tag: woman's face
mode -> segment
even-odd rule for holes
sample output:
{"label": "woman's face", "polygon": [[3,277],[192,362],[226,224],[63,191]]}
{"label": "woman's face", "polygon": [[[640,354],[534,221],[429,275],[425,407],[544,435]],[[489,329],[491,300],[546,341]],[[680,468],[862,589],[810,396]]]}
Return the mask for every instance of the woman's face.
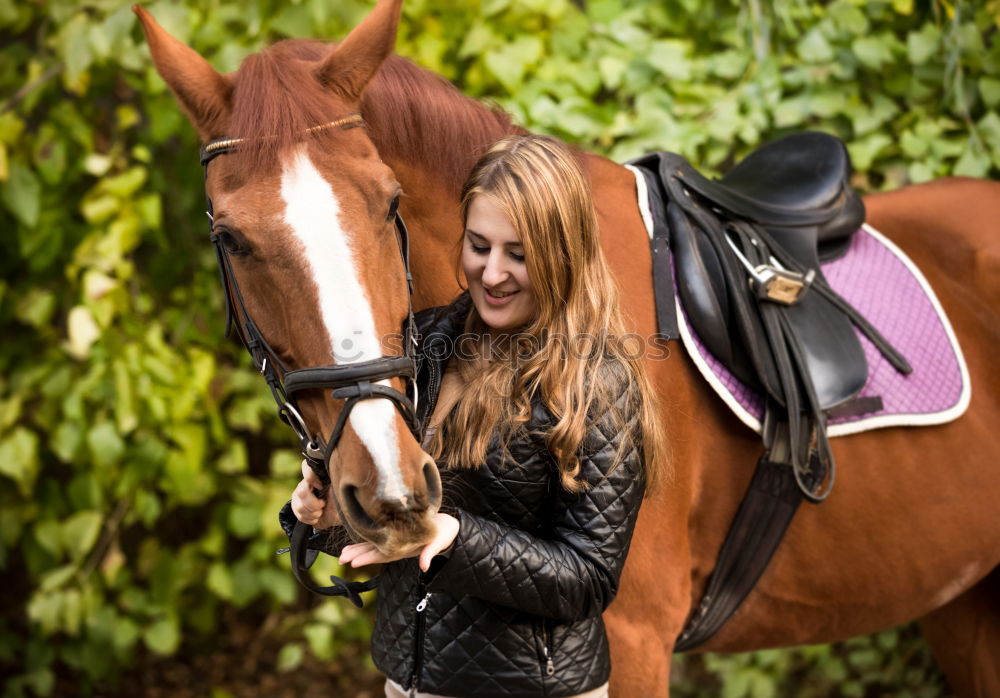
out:
{"label": "woman's face", "polygon": [[512,330],[528,324],[537,312],[537,301],[528,274],[521,241],[510,221],[488,196],[476,195],[469,206],[462,251],[462,263],[472,300],[482,320],[490,327],[497,330]]}

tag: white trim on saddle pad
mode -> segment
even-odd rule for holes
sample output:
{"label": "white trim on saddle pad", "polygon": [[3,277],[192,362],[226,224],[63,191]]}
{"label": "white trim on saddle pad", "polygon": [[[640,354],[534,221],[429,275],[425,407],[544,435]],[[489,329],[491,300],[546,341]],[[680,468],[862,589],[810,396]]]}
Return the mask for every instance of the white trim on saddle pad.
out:
{"label": "white trim on saddle pad", "polygon": [[[863,224],[863,230],[901,262],[923,291],[934,310],[947,338],[961,375],[961,389],[956,402],[947,408],[927,413],[896,413],[876,415],[854,421],[831,425],[828,429],[828,435],[832,437],[857,433],[873,429],[895,426],[920,426],[940,424],[954,420],[964,413],[971,399],[971,383],[966,362],[953,329],[940,303],[923,274],[898,246],[868,224]],[[698,346],[679,301],[675,294],[678,323],[681,338],[688,355],[710,386],[729,407],[739,420],[758,433],[762,430],[760,420],[742,404],[710,367]],[[640,212],[648,234],[652,239],[653,225],[645,178],[634,166],[626,165],[636,178],[637,196]]]}

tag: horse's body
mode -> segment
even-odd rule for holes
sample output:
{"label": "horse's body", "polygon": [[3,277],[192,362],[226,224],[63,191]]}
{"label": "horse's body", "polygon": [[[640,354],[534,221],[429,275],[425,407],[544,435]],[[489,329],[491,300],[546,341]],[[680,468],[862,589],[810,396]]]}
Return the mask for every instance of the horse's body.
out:
{"label": "horse's body", "polygon": [[[960,696],[1000,696],[997,658],[1000,653],[1000,572],[986,578],[1000,562],[1000,530],[996,518],[1000,505],[1000,369],[993,354],[1000,343],[1000,237],[993,222],[1000,213],[1000,184],[971,180],[946,180],[867,198],[868,222],[894,240],[921,267],[949,315],[966,356],[974,388],[971,407],[961,419],[943,426],[878,430],[833,441],[841,473],[834,496],[820,505],[802,506],[768,571],[735,616],[702,650],[729,652],[836,641],[922,618],[936,655]],[[614,695],[622,696],[665,694],[673,645],[692,607],[697,604],[762,447],[758,437],[739,422],[709,388],[679,345],[674,344],[670,359],[650,361],[647,366],[664,399],[674,480],[644,504],[618,597],[605,616],[612,641]],[[637,208],[634,176],[626,168],[596,156],[586,157],[604,237],[604,247],[634,321],[633,330],[646,338],[656,331],[650,269],[649,241]],[[414,228],[415,247],[424,257],[415,269],[417,286],[432,294],[421,299],[428,305],[448,302],[457,289],[449,284],[433,287],[450,261],[451,240],[437,240],[422,223]],[[454,210],[455,202],[432,192],[432,173],[414,172],[414,180],[402,184],[415,199],[437,201],[442,210]]]}
{"label": "horse's body", "polygon": [[[841,470],[834,493],[823,505],[802,505],[767,572],[730,622],[701,650],[730,652],[839,640],[922,618],[927,636],[955,691],[962,697],[1000,695],[1000,524],[1000,365],[993,356],[1000,345],[1000,184],[957,178],[867,197],[868,221],[896,243],[920,266],[948,313],[968,363],[974,391],[968,413],[950,424],[921,428],[892,428],[834,439],[834,451]],[[613,653],[612,695],[666,695],[673,644],[702,592],[762,447],[758,436],[741,424],[712,393],[678,344],[666,360],[650,360],[646,366],[664,401],[673,477],[643,506],[618,597],[605,615]],[[459,292],[452,255],[461,231],[456,184],[483,146],[513,129],[506,118],[472,102],[431,76],[391,57],[368,87],[360,106],[373,144],[406,193],[400,208],[410,228],[416,308],[447,303]],[[656,333],[649,241],[637,207],[635,178],[626,168],[598,156],[581,155],[592,182],[606,255],[619,281],[634,332],[648,338]],[[396,3],[384,2],[356,32],[377,33],[379,23],[389,22]],[[178,93],[167,62],[156,58],[160,70]]]}

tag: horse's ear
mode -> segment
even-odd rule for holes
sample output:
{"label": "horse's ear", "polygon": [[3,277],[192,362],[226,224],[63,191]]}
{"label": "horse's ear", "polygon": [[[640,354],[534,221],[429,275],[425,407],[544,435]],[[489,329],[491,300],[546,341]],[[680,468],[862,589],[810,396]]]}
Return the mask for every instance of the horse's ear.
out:
{"label": "horse's ear", "polygon": [[380,0],[376,6],[331,53],[315,71],[316,78],[325,86],[338,92],[349,101],[358,102],[365,87],[394,48],[401,8],[402,0]]}
{"label": "horse's ear", "polygon": [[230,114],[233,86],[230,78],[215,71],[201,55],[166,32],[143,7],[134,4],[133,9],[141,23],[151,50],[153,62],[158,72],[174,93],[185,112],[203,140],[207,140],[224,135]]}

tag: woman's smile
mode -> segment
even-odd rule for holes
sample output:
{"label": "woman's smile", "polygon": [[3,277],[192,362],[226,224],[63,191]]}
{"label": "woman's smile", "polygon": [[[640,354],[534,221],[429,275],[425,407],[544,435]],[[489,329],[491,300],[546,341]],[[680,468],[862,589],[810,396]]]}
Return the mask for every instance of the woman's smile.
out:
{"label": "woman's smile", "polygon": [[508,291],[504,292],[488,288],[484,286],[483,289],[488,303],[497,306],[503,305],[510,301],[518,291]]}

